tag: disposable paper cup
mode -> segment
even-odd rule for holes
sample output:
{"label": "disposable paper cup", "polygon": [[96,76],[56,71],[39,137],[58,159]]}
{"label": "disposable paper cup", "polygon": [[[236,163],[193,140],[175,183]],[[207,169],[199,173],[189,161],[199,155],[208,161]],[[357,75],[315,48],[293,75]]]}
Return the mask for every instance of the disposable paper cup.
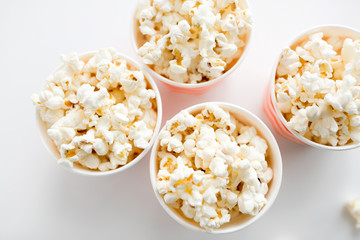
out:
{"label": "disposable paper cup", "polygon": [[[243,61],[248,51],[252,36],[252,29],[250,29],[246,37],[245,45],[241,54],[237,59],[230,63],[231,67],[219,77],[205,82],[195,84],[191,84],[183,83],[176,82],[159,74],[146,64],[145,64],[140,56],[138,56],[143,67],[145,69],[157,80],[161,82],[166,85],[170,89],[177,92],[192,94],[200,94],[205,92],[217,85],[223,80],[227,78],[232,72],[234,72]],[[137,52],[144,42],[146,41],[142,40],[142,35],[139,29],[139,24],[136,17],[138,10],[136,7],[132,21],[133,25],[131,29],[132,44],[136,51]],[[239,0],[240,6],[243,9],[248,9],[250,8],[247,0]]]}
{"label": "disposable paper cup", "polygon": [[[267,161],[273,172],[273,178],[269,184],[269,189],[266,198],[268,202],[259,213],[258,215],[253,216],[242,214],[234,218],[230,219],[230,222],[223,225],[219,229],[214,229],[211,233],[217,234],[224,233],[229,233],[243,229],[262,217],[269,209],[274,202],[276,198],[280,188],[282,176],[282,161],[280,151],[277,142],[269,129],[259,118],[247,110],[238,106],[232,104],[221,102],[209,102],[195,105],[186,109],[190,114],[195,114],[201,111],[208,104],[215,104],[228,111],[233,116],[242,123],[256,128],[258,134],[266,140],[268,145],[268,157]],[[159,148],[159,137],[157,137],[152,150],[150,160],[150,176],[153,190],[160,204],[167,213],[176,221],[180,224],[188,228],[193,230],[205,232],[205,230],[196,222],[184,216],[181,211],[170,207],[166,204],[162,196],[158,192],[156,188],[156,178],[159,168],[159,161],[157,160],[157,156]],[[161,130],[162,132],[165,127]]]}
{"label": "disposable paper cup", "polygon": [[[270,82],[266,90],[263,105],[264,111],[268,119],[274,128],[279,134],[285,138],[297,143],[302,144],[308,145],[316,148],[330,150],[347,150],[355,148],[360,146],[360,143],[353,143],[347,144],[343,146],[329,146],[317,143],[306,138],[288,126],[288,124],[278,107],[275,94],[275,84],[276,72],[281,56],[281,52],[275,62],[271,75]],[[302,42],[308,39],[309,35],[319,32],[323,32],[325,36],[335,36],[356,39],[360,39],[360,32],[354,29],[348,27],[337,25],[326,25],[324,26],[318,26],[307,30],[300,34],[292,40],[288,46],[292,49],[297,46]]]}
{"label": "disposable paper cup", "polygon": [[[157,107],[157,120],[153,135],[148,146],[134,159],[125,165],[113,170],[105,171],[101,171],[91,170],[81,166],[78,164],[74,164],[73,168],[62,166],[66,169],[79,174],[93,176],[100,176],[109,175],[117,173],[124,171],[139,162],[146,154],[152,146],[160,129],[162,116],[162,104],[160,94],[156,85],[156,84],[152,78],[147,72],[143,71],[145,77],[151,88],[155,92]],[[47,131],[46,125],[41,119],[38,110],[36,112],[36,117],[38,125],[40,132],[40,136],[42,141],[46,148],[49,152],[56,160],[60,159],[60,154],[55,144],[52,139],[48,136]],[[137,63],[133,60],[125,55],[119,54],[121,58],[125,59],[129,65],[131,65],[140,70],[142,70]],[[97,52],[89,52],[79,55],[79,58],[86,61],[92,57]],[[61,65],[53,72],[55,72],[65,65]]]}

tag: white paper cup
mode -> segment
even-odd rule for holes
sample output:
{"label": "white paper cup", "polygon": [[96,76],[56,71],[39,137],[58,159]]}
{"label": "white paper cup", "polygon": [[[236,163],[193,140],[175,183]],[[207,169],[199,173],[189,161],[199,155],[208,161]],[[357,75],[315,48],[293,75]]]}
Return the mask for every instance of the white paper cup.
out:
{"label": "white paper cup", "polygon": [[[76,173],[84,175],[95,176],[100,176],[109,175],[117,173],[124,171],[139,162],[146,154],[152,146],[160,129],[162,117],[162,104],[160,94],[156,85],[156,84],[152,78],[147,72],[143,71],[145,77],[151,88],[155,92],[157,107],[157,120],[153,135],[148,146],[134,159],[125,165],[113,170],[105,171],[90,170],[75,163],[73,167],[65,167],[62,165],[64,168]],[[55,144],[52,139],[48,136],[47,131],[45,124],[41,119],[38,110],[36,112],[36,117],[41,139],[46,148],[49,152],[56,160],[60,159],[60,154]],[[141,70],[140,66],[135,61],[128,57],[122,54],[119,54],[121,58],[125,59],[127,62],[129,64],[140,70]],[[87,60],[91,58],[97,52],[89,52],[79,55],[79,58],[83,60]],[[61,64],[54,72],[64,66]]]}
{"label": "white paper cup", "polygon": [[[281,56],[281,52],[275,62],[271,75],[270,79],[270,83],[266,91],[264,100],[263,105],[265,113],[268,119],[277,132],[282,136],[294,142],[301,144],[305,144],[319,149],[334,150],[347,150],[355,148],[360,146],[360,143],[353,143],[347,144],[343,146],[329,146],[317,143],[306,138],[288,126],[288,124],[286,120],[282,114],[278,106],[275,94],[275,84],[276,72]],[[333,36],[346,37],[354,39],[360,39],[360,32],[354,29],[348,27],[337,25],[326,25],[322,26],[317,26],[309,29],[296,36],[290,43],[288,46],[292,49],[297,46],[302,42],[308,39],[309,35],[319,32],[323,32],[325,36]]]}
{"label": "white paper cup", "polygon": [[[208,102],[192,106],[184,110],[192,114],[195,114],[199,112],[204,108],[206,104],[215,104],[228,111],[237,119],[242,123],[256,128],[258,134],[266,140],[268,145],[268,151],[269,155],[267,160],[273,171],[273,178],[269,184],[269,189],[266,198],[268,202],[259,213],[258,215],[253,216],[242,214],[239,216],[231,219],[230,222],[223,225],[219,229],[214,229],[211,233],[217,234],[224,233],[229,233],[243,229],[262,217],[269,209],[274,202],[276,198],[280,188],[282,176],[282,161],[280,151],[277,142],[269,129],[259,118],[247,110],[238,106],[232,104],[221,102]],[[152,150],[150,160],[150,176],[153,190],[160,204],[167,213],[176,221],[180,224],[188,228],[193,230],[205,232],[205,231],[199,224],[183,215],[180,210],[177,210],[168,206],[165,202],[163,198],[158,192],[156,188],[156,178],[159,168],[159,160],[158,162],[157,157],[159,146],[159,137],[157,137]]]}
{"label": "white paper cup", "polygon": [[[176,82],[159,74],[146,64],[145,64],[140,56],[138,56],[143,67],[145,69],[157,80],[164,84],[170,89],[176,92],[191,94],[200,94],[205,92],[215,86],[219,84],[222,80],[226,79],[229,75],[237,69],[243,61],[248,51],[252,36],[253,29],[250,29],[248,34],[246,38],[245,45],[241,54],[238,59],[237,59],[232,62],[233,66],[217,78],[204,82],[195,84],[183,83]],[[133,46],[137,53],[141,45],[139,39],[141,39],[141,34],[139,30],[139,24],[136,17],[138,11],[136,7],[132,21],[131,34]],[[247,0],[239,0],[240,5],[242,9],[250,9],[249,5]]]}

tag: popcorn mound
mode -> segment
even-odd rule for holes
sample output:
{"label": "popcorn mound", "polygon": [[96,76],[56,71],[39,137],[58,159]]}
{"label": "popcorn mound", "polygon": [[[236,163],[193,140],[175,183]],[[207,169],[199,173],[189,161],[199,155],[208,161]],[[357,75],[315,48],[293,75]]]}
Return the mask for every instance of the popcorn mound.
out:
{"label": "popcorn mound", "polygon": [[178,0],[174,1],[170,0],[143,0],[139,5],[136,20],[139,26],[135,31],[139,31],[137,38],[137,43],[141,46],[138,50],[138,54],[143,58],[144,63],[150,65],[154,71],[176,82],[185,83],[198,83],[217,78],[233,66],[240,57],[244,50],[251,27],[252,21],[251,15],[249,10],[240,8],[240,0],[188,0],[182,1]]}
{"label": "popcorn mound", "polygon": [[311,35],[305,40],[292,49],[288,48],[283,51],[276,73],[275,90],[278,106],[283,115],[288,123],[289,127],[310,140],[324,145],[339,146],[355,142],[356,143],[360,142],[360,47],[360,40],[353,40],[349,38],[333,37],[324,36],[322,32]]}
{"label": "popcorn mound", "polygon": [[360,198],[357,198],[350,202],[350,205],[349,203],[348,208],[349,212],[356,222],[356,228],[360,229]]}
{"label": "popcorn mound", "polygon": [[47,133],[56,145],[61,155],[57,163],[72,167],[74,163],[87,169],[105,171],[115,169],[126,164],[135,158],[147,147],[155,129],[157,114],[157,108],[154,91],[150,87],[141,71],[132,66],[113,49],[101,49],[94,55],[86,59],[74,54],[62,56],[63,66],[56,70],[49,78],[43,91],[38,95],[34,94],[32,98],[33,102],[37,107],[41,119],[47,128]]}
{"label": "popcorn mound", "polygon": [[171,120],[167,122],[165,129],[159,135],[160,146],[158,152],[159,170],[157,176],[157,191],[161,194],[168,205],[176,209],[180,209],[185,217],[192,219],[208,231],[213,230],[230,221],[230,217],[235,217],[241,214],[257,215],[267,202],[265,195],[268,190],[268,184],[272,178],[272,169],[268,167],[267,156],[267,142],[258,135],[255,128],[250,126],[245,126],[217,105],[212,104],[206,106],[202,111],[194,116],[184,111]]}

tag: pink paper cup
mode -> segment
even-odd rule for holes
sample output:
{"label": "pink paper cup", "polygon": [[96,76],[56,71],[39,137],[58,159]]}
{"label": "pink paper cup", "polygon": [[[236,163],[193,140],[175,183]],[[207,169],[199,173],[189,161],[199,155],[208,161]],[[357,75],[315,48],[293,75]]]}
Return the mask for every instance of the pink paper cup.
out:
{"label": "pink paper cup", "polygon": [[[74,164],[72,168],[61,165],[61,166],[70,171],[78,174],[92,176],[101,176],[110,175],[122,172],[129,168],[133,166],[141,160],[151,148],[156,138],[159,131],[161,125],[162,115],[162,106],[161,97],[156,84],[152,78],[147,72],[143,71],[145,77],[151,88],[155,92],[157,107],[157,120],[153,135],[148,146],[134,159],[132,161],[125,165],[116,169],[107,171],[98,171],[90,170],[86,168]],[[48,151],[52,156],[56,160],[60,159],[60,154],[55,144],[52,139],[48,136],[46,127],[44,122],[40,118],[38,110],[36,110],[36,117],[37,123],[40,133],[41,140]],[[124,55],[120,54],[121,58],[125,59],[128,63],[136,68],[141,70],[140,66],[135,61],[128,57]],[[79,55],[79,59],[87,60],[93,56],[97,52],[89,52]],[[54,72],[64,66],[61,64]]]}
{"label": "pink paper cup", "polygon": [[[360,146],[360,143],[353,143],[347,144],[343,146],[329,146],[317,143],[306,138],[298,133],[294,130],[289,127],[287,122],[278,107],[275,94],[275,84],[276,72],[281,56],[281,52],[276,59],[272,71],[269,83],[264,96],[263,103],[263,109],[269,121],[274,128],[278,134],[287,139],[300,144],[304,145],[308,145],[319,149],[334,150],[347,150],[355,148]],[[302,41],[306,40],[310,35],[319,32],[323,32],[327,36],[336,36],[347,37],[355,39],[360,39],[360,32],[354,29],[348,27],[337,25],[325,25],[323,26],[317,26],[309,29],[296,36],[290,43],[288,46],[293,49],[295,45],[296,46]]]}
{"label": "pink paper cup", "polygon": [[[204,82],[196,84],[179,83],[171,80],[161,75],[153,70],[153,69],[143,62],[140,56],[138,56],[140,62],[143,68],[151,74],[155,80],[159,81],[165,85],[171,90],[177,92],[189,94],[201,94],[216,86],[225,79],[239,67],[244,60],[249,48],[250,43],[252,38],[252,29],[250,29],[246,39],[245,46],[242,53],[230,69],[229,69],[217,78]],[[132,41],[132,45],[137,53],[141,45],[138,40],[141,38],[141,34],[139,30],[139,25],[136,17],[137,13],[137,7],[134,12],[134,16],[132,20],[131,34]],[[239,0],[240,4],[243,9],[249,9],[249,5],[247,0]]]}
{"label": "pink paper cup", "polygon": [[[241,215],[230,220],[230,222],[223,225],[209,233],[218,234],[234,232],[245,228],[259,219],[270,209],[276,198],[280,188],[282,177],[282,160],[280,151],[276,140],[268,128],[257,116],[245,109],[236,105],[222,102],[207,102],[192,106],[184,110],[191,114],[195,114],[201,111],[208,104],[215,104],[230,112],[230,114],[243,123],[256,128],[257,132],[267,141],[269,147],[268,158],[268,162],[273,171],[273,178],[269,184],[269,189],[266,198],[268,202],[259,213],[257,216]],[[165,202],[163,198],[158,192],[156,188],[156,178],[159,168],[159,163],[157,159],[157,156],[159,148],[159,137],[157,137],[152,150],[150,160],[150,178],[153,189],[157,199],[162,207],[167,213],[172,218],[181,225],[189,229],[197,231],[206,232],[198,223],[186,217],[179,211],[168,206]]]}

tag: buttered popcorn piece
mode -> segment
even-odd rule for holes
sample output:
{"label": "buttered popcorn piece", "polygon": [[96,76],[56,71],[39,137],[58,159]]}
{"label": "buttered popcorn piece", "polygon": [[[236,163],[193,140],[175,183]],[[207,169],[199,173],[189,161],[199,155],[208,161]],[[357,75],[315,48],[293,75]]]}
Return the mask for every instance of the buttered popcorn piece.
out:
{"label": "buttered popcorn piece", "polygon": [[183,111],[166,123],[164,130],[159,135],[160,144],[157,158],[159,162],[156,187],[158,192],[164,197],[164,201],[172,207],[180,209],[184,216],[197,222],[209,232],[230,221],[231,217],[241,214],[257,215],[267,203],[265,196],[268,190],[268,184],[272,178],[272,171],[267,162],[267,144],[265,140],[258,136],[256,129],[242,124],[219,106],[208,103],[200,113],[192,116],[188,111]]}
{"label": "buttered popcorn piece", "polygon": [[75,162],[88,169],[104,171],[115,169],[131,161],[144,149],[148,146],[153,134],[157,119],[155,95],[154,91],[150,89],[142,72],[138,70],[119,55],[113,48],[99,50],[95,55],[85,60],[75,54],[71,54],[60,57],[65,64],[49,77],[44,89],[39,95],[34,94],[32,100],[39,110],[40,116],[47,128],[47,133],[56,145],[61,155],[60,164],[71,168]]}
{"label": "buttered popcorn piece", "polygon": [[142,58],[144,62],[152,67],[154,71],[176,82],[187,83],[198,83],[217,78],[230,68],[232,62],[240,57],[244,50],[251,29],[252,19],[249,9],[242,9],[238,0],[228,0],[224,1],[212,0],[205,1],[191,0],[178,1],[166,0],[142,0],[139,5],[137,16],[141,38],[141,42],[146,42],[138,49],[138,53]]}
{"label": "buttered popcorn piece", "polygon": [[350,202],[348,206],[348,209],[353,218],[355,219],[356,223],[356,228],[360,229],[360,198],[357,198]]}
{"label": "buttered popcorn piece", "polygon": [[298,46],[294,49],[286,48],[283,52],[276,71],[275,90],[278,106],[283,115],[288,123],[288,126],[305,137],[313,141],[324,145],[339,146],[355,142],[356,143],[360,142],[360,127],[357,123],[360,113],[360,40],[354,40],[349,38],[333,37],[327,37],[321,32],[309,35],[309,39]]}

